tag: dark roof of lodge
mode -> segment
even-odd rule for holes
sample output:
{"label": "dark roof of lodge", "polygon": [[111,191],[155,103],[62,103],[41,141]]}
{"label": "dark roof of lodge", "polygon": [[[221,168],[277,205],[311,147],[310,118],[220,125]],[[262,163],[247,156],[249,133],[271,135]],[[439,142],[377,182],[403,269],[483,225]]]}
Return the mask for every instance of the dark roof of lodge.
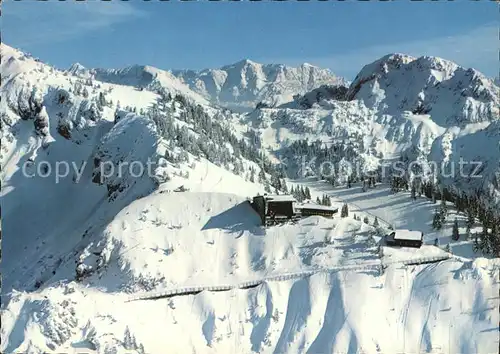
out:
{"label": "dark roof of lodge", "polygon": [[421,231],[408,230],[404,229],[399,229],[395,231],[395,234],[394,239],[399,240],[410,240],[419,241],[421,240],[423,235]]}

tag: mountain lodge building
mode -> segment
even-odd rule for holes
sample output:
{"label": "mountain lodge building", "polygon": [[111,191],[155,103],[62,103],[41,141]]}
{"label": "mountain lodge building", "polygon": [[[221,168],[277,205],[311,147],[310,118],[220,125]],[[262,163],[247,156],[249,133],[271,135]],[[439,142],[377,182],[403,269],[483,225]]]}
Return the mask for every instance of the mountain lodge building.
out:
{"label": "mountain lodge building", "polygon": [[289,220],[316,215],[332,218],[338,212],[338,208],[334,208],[326,206],[311,203],[301,204],[291,195],[266,195],[262,196],[255,196],[253,199],[252,206],[261,218],[263,226],[271,223],[282,222]]}

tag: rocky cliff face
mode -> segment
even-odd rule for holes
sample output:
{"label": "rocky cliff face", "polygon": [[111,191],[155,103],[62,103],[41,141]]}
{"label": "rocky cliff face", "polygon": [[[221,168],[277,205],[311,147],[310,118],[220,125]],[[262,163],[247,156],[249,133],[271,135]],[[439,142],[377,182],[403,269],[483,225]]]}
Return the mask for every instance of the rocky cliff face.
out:
{"label": "rocky cliff face", "polygon": [[436,57],[424,57],[416,58],[401,54],[390,54],[364,67],[356,77],[351,85],[347,95],[350,100],[358,99],[364,102],[367,107],[390,114],[395,112],[408,111],[414,114],[429,114],[433,121],[443,127],[462,126],[472,123],[488,122],[499,118],[500,88],[484,75],[473,69],[466,69],[452,62]]}

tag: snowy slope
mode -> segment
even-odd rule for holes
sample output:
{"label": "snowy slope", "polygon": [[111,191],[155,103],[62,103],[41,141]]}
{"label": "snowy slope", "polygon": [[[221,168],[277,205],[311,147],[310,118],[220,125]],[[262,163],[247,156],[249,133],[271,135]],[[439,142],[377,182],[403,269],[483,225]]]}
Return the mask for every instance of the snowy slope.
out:
{"label": "snowy slope", "polygon": [[101,69],[103,68],[87,69],[78,63],[72,65],[68,70],[69,73],[84,78],[92,77],[96,80],[113,84],[131,86],[137,88],[145,88],[149,86],[160,86],[173,95],[180,94],[193,101],[199,104],[208,104],[208,101],[190,89],[177,78],[169,72],[151,66],[135,65],[120,69]]}
{"label": "snowy slope", "polygon": [[[119,214],[81,255],[82,263],[96,270],[81,284],[70,282],[70,263],[61,270],[60,281],[35,293],[13,293],[3,315],[2,348],[7,351],[83,351],[104,353],[128,350],[140,353],[159,353],[167,346],[170,352],[291,352],[432,352],[491,353],[497,348],[498,302],[498,263],[484,259],[470,260],[451,260],[431,265],[372,267],[380,260],[376,245],[369,235],[372,228],[350,218],[334,220],[308,218],[295,225],[279,226],[264,230],[256,225],[257,217],[245,211],[244,199],[233,195],[213,193],[185,193],[181,196],[158,193],[134,202]],[[279,281],[268,281],[254,288],[186,295],[162,299],[127,302],[137,290],[141,293],[171,287],[225,284],[251,280],[265,275],[316,268],[318,272],[309,277]],[[337,268],[351,264],[367,267],[356,271]]]}
{"label": "snowy slope", "polygon": [[240,111],[250,111],[261,101],[273,106],[292,101],[294,95],[305,93],[324,84],[347,84],[344,79],[336,76],[328,70],[319,68],[308,64],[304,64],[298,67],[291,67],[279,64],[261,64],[247,59],[239,62],[216,69],[206,69],[201,71],[185,70],[176,70],[171,72],[177,77],[187,84],[194,91],[217,104]]}
{"label": "snowy slope", "polygon": [[[245,182],[242,178],[202,158],[193,157],[174,142],[161,138],[153,121],[133,113],[118,109],[119,100],[137,110],[145,110],[159,98],[150,91],[138,91],[131,87],[115,85],[94,81],[90,83],[44,65],[7,46],[2,45],[2,126],[2,198],[4,221],[3,228],[6,233],[20,237],[6,237],[3,247],[6,252],[3,262],[3,289],[8,291],[13,287],[31,289],[48,280],[56,269],[75,252],[86,245],[88,234],[109,222],[123,207],[139,197],[149,194],[163,183],[161,188],[173,190],[184,184],[185,188],[217,190],[217,186],[238,185]],[[145,165],[152,161],[152,170],[139,176],[134,175],[128,165],[138,161]],[[115,172],[106,176],[100,174],[103,166],[113,166]],[[240,158],[243,170],[255,163]],[[262,187],[249,183],[253,188],[251,195]],[[173,118],[174,123],[186,126],[186,123]],[[22,217],[28,217],[31,222],[19,222]],[[177,105],[177,116],[183,112]],[[59,245],[55,250],[47,245]],[[100,103],[102,96],[105,103]]]}

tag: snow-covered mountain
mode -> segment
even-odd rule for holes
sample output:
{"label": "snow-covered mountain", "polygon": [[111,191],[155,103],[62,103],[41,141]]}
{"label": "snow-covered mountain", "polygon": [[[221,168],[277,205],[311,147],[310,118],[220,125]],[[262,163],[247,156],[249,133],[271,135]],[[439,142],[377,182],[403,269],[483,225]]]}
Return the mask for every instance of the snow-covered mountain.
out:
{"label": "snow-covered mountain", "polygon": [[347,94],[347,100],[357,99],[364,102],[366,106],[377,111],[390,114],[394,112],[410,111],[414,114],[430,114],[434,122],[442,127],[459,126],[474,123],[490,122],[499,118],[500,90],[491,80],[476,70],[472,69],[466,69],[452,62],[436,57],[424,57],[416,58],[401,54],[390,54],[364,67],[353,81]]}
{"label": "snow-covered mountain", "polygon": [[206,69],[201,71],[187,70],[173,70],[173,74],[184,82],[194,91],[211,101],[226,107],[241,111],[252,111],[259,102],[264,102],[269,105],[274,106],[292,101],[294,96],[303,94],[324,84],[347,84],[346,80],[333,74],[330,70],[319,68],[306,63],[296,67],[292,67],[280,64],[262,64],[246,59],[233,64],[224,66],[218,69]]}
{"label": "snow-covered mountain", "polygon": [[89,69],[78,63],[71,66],[66,72],[84,79],[92,78],[98,81],[120,85],[132,86],[138,89],[163,87],[162,88],[173,95],[180,94],[193,101],[200,104],[208,104],[208,101],[201,96],[197,94],[169,72],[151,66],[143,65],[135,65],[120,69],[107,69],[97,68]]}
{"label": "snow-covered mountain", "polygon": [[[411,152],[438,160],[449,160],[463,156],[488,162],[484,173],[492,174],[498,169],[498,117],[487,116],[490,85],[480,77],[464,90],[465,96],[446,117],[462,114],[456,119],[434,117],[432,112],[394,111],[384,79],[377,79],[356,91],[359,80],[348,88],[317,87],[282,108],[260,108],[248,115],[235,114],[214,105],[171,75],[153,68],[136,66],[120,70],[89,70],[77,64],[63,73],[2,43],[0,102],[1,123],[2,285],[1,352],[156,353],[204,353],[433,352],[493,353],[497,348],[499,259],[473,252],[471,240],[451,241],[452,222],[456,217],[464,234],[464,216],[450,207],[448,220],[441,231],[432,230],[433,203],[423,198],[414,201],[405,193],[394,194],[382,185],[363,193],[359,184],[349,189],[313,179],[291,182],[309,185],[313,199],[327,192],[337,207],[349,202],[350,216],[343,218],[310,217],[293,224],[263,228],[246,198],[263,192],[277,174],[272,164],[294,150],[293,141],[321,139],[327,145],[341,144],[338,151],[353,153],[351,157],[376,166],[385,158]],[[377,246],[388,225],[425,232],[424,247],[414,250]],[[477,99],[473,97],[475,84],[486,87]],[[469,101],[472,112],[462,110]],[[375,216],[384,226],[374,226]],[[368,224],[354,216],[369,218]],[[438,98],[433,104],[446,104]],[[354,150],[344,149],[349,142]]]}
{"label": "snow-covered mountain", "polygon": [[[349,144],[365,170],[374,169],[386,160],[397,158],[449,164],[441,170],[449,170],[451,162],[457,166],[461,158],[469,163],[465,170],[467,174],[472,173],[474,162],[482,163],[483,178],[462,179],[451,179],[449,184],[474,193],[478,190],[488,191],[494,201],[500,203],[499,181],[500,137],[498,133],[500,98],[500,88],[490,79],[473,69],[465,69],[452,62],[433,57],[414,58],[406,55],[395,54],[384,57],[364,67],[347,90],[344,86],[323,86],[297,98],[292,102],[276,108],[263,107],[246,116],[246,123],[253,126],[262,138],[264,147],[286,156],[287,149],[294,142],[306,139],[311,143],[317,139],[327,146]],[[292,150],[292,157],[305,151],[301,148]]]}

